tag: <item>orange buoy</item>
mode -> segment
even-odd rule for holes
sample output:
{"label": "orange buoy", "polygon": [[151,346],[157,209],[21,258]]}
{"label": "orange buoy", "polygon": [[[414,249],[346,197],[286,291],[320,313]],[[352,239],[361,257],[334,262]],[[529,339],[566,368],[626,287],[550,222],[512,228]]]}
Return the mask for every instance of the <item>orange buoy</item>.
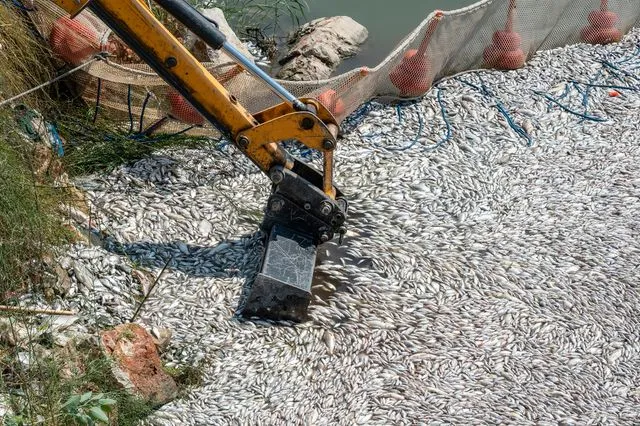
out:
{"label": "orange buoy", "polygon": [[589,25],[583,28],[581,32],[581,37],[582,41],[592,44],[607,44],[620,41],[622,37],[621,31],[616,28],[615,25],[619,19],[619,16],[615,13],[608,10],[608,0],[601,0],[601,5],[600,10],[592,10],[588,16]]}
{"label": "orange buoy", "polygon": [[188,124],[200,126],[204,125],[205,121],[204,117],[181,95],[177,91],[170,89],[167,95],[171,108],[170,114],[174,118],[180,121]]}
{"label": "orange buoy", "polygon": [[89,25],[84,23],[78,19],[72,19],[66,16],[58,19],[53,23],[49,38],[49,42],[54,53],[66,62],[75,65],[80,65],[89,58],[101,52],[101,44],[97,32]]}
{"label": "orange buoy", "polygon": [[521,47],[522,39],[521,35],[514,30],[514,25],[516,5],[516,0],[510,0],[507,22],[504,30],[496,31],[493,35],[492,44],[485,49],[483,56],[486,64],[494,68],[507,70],[511,70],[521,68],[524,64],[526,60],[526,55]]}
{"label": "orange buoy", "polygon": [[407,51],[398,65],[392,71],[389,75],[392,84],[400,90],[400,95],[404,97],[417,97],[425,94],[431,88],[433,79],[431,72],[431,65],[426,53],[430,41],[439,23],[443,16],[443,12],[437,11],[435,17],[430,23],[425,35],[418,49],[412,49]]}
{"label": "orange buoy", "polygon": [[329,110],[333,115],[337,117],[342,115],[345,111],[345,105],[342,99],[338,96],[336,90],[330,89],[322,93],[316,99]]}

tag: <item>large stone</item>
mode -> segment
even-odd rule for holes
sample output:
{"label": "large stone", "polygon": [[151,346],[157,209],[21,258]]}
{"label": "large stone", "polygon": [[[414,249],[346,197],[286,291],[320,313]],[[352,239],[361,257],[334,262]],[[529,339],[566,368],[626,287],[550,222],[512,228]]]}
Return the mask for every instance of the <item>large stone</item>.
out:
{"label": "large stone", "polygon": [[368,38],[368,30],[348,16],[338,16],[330,18],[320,18],[303,25],[292,37],[289,41],[291,47],[288,53],[279,63],[283,66],[277,77],[289,80],[317,80],[327,78],[334,72],[342,60],[356,54],[360,46]]}
{"label": "large stone", "polygon": [[[214,67],[216,67],[216,73],[223,73],[229,70],[236,63],[227,54],[220,50],[214,50],[206,46],[196,35],[188,30],[183,41],[186,47],[193,52],[202,52],[196,55],[200,60],[204,53],[204,59],[214,63]],[[208,8],[199,10],[207,19],[216,23],[220,31],[227,37],[227,41],[239,50],[246,56],[252,60],[254,59],[246,47],[231,28],[226,19],[222,10],[218,8]]]}
{"label": "large stone", "polygon": [[106,331],[101,334],[101,345],[107,356],[114,360],[113,373],[115,378],[125,389],[155,405],[162,405],[176,398],[178,393],[178,388],[173,378],[164,371],[153,337],[142,327],[136,324],[126,324],[115,327],[115,329]]}

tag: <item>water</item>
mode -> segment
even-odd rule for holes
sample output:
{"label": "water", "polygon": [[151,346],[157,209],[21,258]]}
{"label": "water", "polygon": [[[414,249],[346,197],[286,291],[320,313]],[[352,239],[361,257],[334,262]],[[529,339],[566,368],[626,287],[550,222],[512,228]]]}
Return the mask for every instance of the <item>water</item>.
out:
{"label": "water", "polygon": [[478,0],[334,0],[308,0],[310,10],[306,16],[307,20],[323,17],[343,15],[349,16],[367,28],[369,32],[369,37],[359,54],[355,57],[344,61],[337,71],[339,73],[362,66],[373,67],[383,60],[403,38],[407,35],[434,10],[438,9],[447,10],[453,10],[473,4]]}

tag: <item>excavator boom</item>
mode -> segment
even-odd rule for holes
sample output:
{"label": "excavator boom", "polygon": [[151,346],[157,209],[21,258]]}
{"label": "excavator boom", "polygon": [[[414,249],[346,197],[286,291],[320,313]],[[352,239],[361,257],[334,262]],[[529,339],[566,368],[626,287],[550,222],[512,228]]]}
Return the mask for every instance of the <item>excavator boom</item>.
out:
{"label": "excavator boom", "polygon": [[[73,17],[86,8],[90,9],[141,58],[178,92],[207,120],[229,139],[271,179],[274,186],[265,211],[262,229],[267,236],[261,271],[253,283],[241,310],[244,315],[280,319],[303,320],[311,295],[311,286],[317,246],[345,233],[347,203],[333,183],[334,151],[337,145],[338,124],[329,110],[315,99],[298,99],[227,42],[225,35],[218,30],[216,25],[183,0],[154,0],[157,4],[192,31],[213,49],[223,50],[248,72],[263,81],[282,99],[282,103],[253,115],[190,53],[154,15],[143,0],[52,0]],[[322,153],[324,159],[321,172],[293,157],[280,144],[288,140],[294,140]]]}

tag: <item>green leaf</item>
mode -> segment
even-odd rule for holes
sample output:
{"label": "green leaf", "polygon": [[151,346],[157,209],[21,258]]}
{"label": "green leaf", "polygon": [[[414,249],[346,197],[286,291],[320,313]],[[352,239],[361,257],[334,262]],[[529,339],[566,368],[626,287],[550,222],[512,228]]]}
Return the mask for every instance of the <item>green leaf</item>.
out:
{"label": "green leaf", "polygon": [[102,409],[104,411],[107,413],[111,412],[113,408],[117,403],[117,401],[113,399],[107,398],[106,399],[102,399],[98,401],[98,403]]}
{"label": "green leaf", "polygon": [[73,413],[77,412],[78,404],[79,404],[81,399],[80,395],[73,395],[62,405],[62,409],[63,409],[69,413]]}
{"label": "green leaf", "polygon": [[85,424],[89,426],[94,426],[95,424],[94,420],[88,415],[86,414],[82,414],[82,418],[84,423]]}
{"label": "green leaf", "polygon": [[90,419],[87,415],[83,414],[79,414],[81,415],[74,416],[75,420],[82,425],[90,425],[87,419],[91,420]]}
{"label": "green leaf", "polygon": [[98,402],[102,407],[102,405],[111,406],[117,404],[117,401],[113,399],[109,398],[102,398],[104,399],[100,399]]}
{"label": "green leaf", "polygon": [[109,420],[109,419],[105,412],[99,407],[92,407],[89,411],[89,415],[94,419],[101,422],[106,423],[108,424]]}
{"label": "green leaf", "polygon": [[5,425],[8,426],[20,426],[24,425],[24,420],[22,416],[18,415],[15,416],[5,417]]}
{"label": "green leaf", "polygon": [[104,398],[104,393],[101,393],[94,395],[91,399],[96,401]]}
{"label": "green leaf", "polygon": [[87,401],[92,397],[93,393],[91,391],[83,394],[80,399],[80,403],[83,403]]}

